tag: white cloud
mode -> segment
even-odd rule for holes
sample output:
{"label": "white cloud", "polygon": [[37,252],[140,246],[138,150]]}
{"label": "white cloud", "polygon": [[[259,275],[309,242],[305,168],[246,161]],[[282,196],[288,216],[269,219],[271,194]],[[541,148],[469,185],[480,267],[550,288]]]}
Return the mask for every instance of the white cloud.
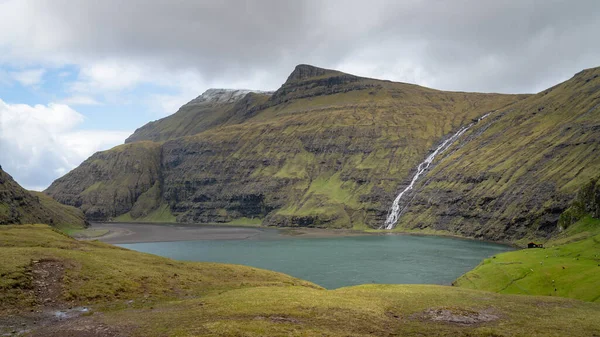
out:
{"label": "white cloud", "polygon": [[132,88],[144,81],[144,73],[140,67],[132,64],[127,64],[122,62],[112,61],[102,61],[83,67],[80,72],[77,82],[75,82],[72,89],[77,92],[110,91],[118,91]]}
{"label": "white cloud", "polygon": [[18,82],[24,86],[34,86],[40,84],[46,71],[45,69],[40,68],[38,69],[30,69],[22,71],[10,72],[11,77]]}
{"label": "white cloud", "polygon": [[32,106],[24,104],[8,104],[0,99],[0,162],[5,170],[26,188],[35,189],[45,188],[55,179],[77,166],[94,152],[112,147],[123,142],[130,132],[114,131],[96,131],[74,130],[83,121],[85,117],[67,105],[61,104],[38,105]]}
{"label": "white cloud", "polygon": [[61,104],[72,105],[100,105],[100,102],[99,102],[94,98],[90,96],[84,95],[75,95],[77,96],[73,96],[65,98],[61,100],[60,101]]}

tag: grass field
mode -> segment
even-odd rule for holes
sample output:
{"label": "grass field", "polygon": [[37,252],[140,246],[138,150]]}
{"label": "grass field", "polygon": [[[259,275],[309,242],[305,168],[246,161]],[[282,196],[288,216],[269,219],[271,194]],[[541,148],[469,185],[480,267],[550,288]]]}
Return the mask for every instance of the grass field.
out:
{"label": "grass field", "polygon": [[[562,298],[510,295],[454,287],[427,285],[366,285],[331,290],[282,274],[248,267],[222,264],[181,262],[119,248],[102,243],[77,241],[49,227],[41,225],[0,226],[0,298],[0,333],[6,333],[1,323],[8,321],[29,330],[35,336],[85,336],[88,331],[105,331],[107,335],[158,336],[402,336],[590,336],[600,333],[600,304]],[[60,288],[52,305],[41,302],[38,293],[41,266],[53,266],[60,277],[55,282]],[[40,318],[44,315],[52,315],[61,305],[65,308],[87,305],[90,311],[81,316],[59,321]],[[35,314],[36,324],[26,320]]]}
{"label": "grass field", "polygon": [[492,291],[507,294],[524,294],[568,297],[593,302],[600,302],[600,220],[587,217],[570,227],[563,233],[557,237],[545,243],[545,248],[526,249],[499,254],[482,262],[478,267],[459,278],[454,284],[460,287]]}

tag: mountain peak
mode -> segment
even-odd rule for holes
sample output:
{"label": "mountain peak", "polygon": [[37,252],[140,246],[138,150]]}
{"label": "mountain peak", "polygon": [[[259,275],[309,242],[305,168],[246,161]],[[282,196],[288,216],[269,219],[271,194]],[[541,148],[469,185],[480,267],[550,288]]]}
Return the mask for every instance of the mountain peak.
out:
{"label": "mountain peak", "polygon": [[212,103],[232,103],[237,101],[244,97],[247,94],[253,92],[253,93],[272,94],[272,92],[244,89],[234,89],[214,88],[210,88],[203,93],[199,96],[188,103],[189,104]]}
{"label": "mountain peak", "polygon": [[338,75],[343,73],[333,70],[321,68],[305,64],[300,64],[295,67],[294,71],[290,74],[286,82],[289,82],[303,80],[308,78],[325,76],[326,75]]}

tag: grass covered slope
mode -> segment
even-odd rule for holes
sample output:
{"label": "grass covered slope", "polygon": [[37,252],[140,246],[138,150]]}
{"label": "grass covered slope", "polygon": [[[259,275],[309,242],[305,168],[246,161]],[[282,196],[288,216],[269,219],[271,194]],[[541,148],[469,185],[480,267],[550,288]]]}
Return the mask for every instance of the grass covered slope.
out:
{"label": "grass covered slope", "polygon": [[[220,264],[181,262],[127,250],[96,242],[79,242],[52,230],[45,225],[0,226],[0,298],[0,333],[10,333],[15,326],[33,336],[302,336],[590,336],[600,332],[600,305],[562,298],[504,295],[453,287],[418,285],[366,285],[327,291],[312,284],[282,274],[246,267]],[[80,315],[72,314],[57,320],[56,312],[71,313],[80,305],[87,305],[89,310]]]}
{"label": "grass covered slope", "polygon": [[10,224],[35,223],[45,223],[62,229],[75,228],[82,228],[86,225],[83,213],[77,208],[60,204],[49,196],[39,192],[31,192],[24,189],[8,174],[0,168],[0,225]]}
{"label": "grass covered slope", "polygon": [[[357,228],[378,227],[384,219],[398,186],[408,179],[412,170],[444,136],[475,118],[525,97],[521,95],[511,95],[445,92],[408,84],[370,79],[300,64],[280,88],[269,97],[251,93],[235,103],[235,113],[221,105],[211,103],[215,110],[189,114],[183,110],[168,118],[141,128],[130,139],[159,139],[161,143],[154,143],[160,154],[160,171],[160,193],[146,195],[137,212],[131,205],[138,204],[141,191],[129,187],[117,192],[118,198],[111,198],[119,187],[103,183],[101,176],[111,177],[111,181],[134,179],[136,172],[130,172],[115,153],[124,151],[135,158],[139,141],[95,155],[104,157],[105,163],[90,175],[88,162],[55,182],[47,192],[62,202],[84,208],[87,214],[109,219],[125,214],[126,219],[135,220],[146,217],[161,206],[168,205],[167,217],[175,216],[178,222],[229,222],[239,218],[260,219],[265,224],[281,226],[353,227]],[[180,126],[200,122],[205,115],[225,117],[218,123],[203,124],[197,134]],[[103,198],[88,197],[80,186],[97,188],[95,193]],[[92,177],[84,185],[80,177]]]}
{"label": "grass covered slope", "polygon": [[432,228],[474,237],[495,240],[548,237],[559,231],[558,221],[561,214],[569,205],[577,191],[592,178],[596,177],[600,168],[600,67],[579,72],[571,79],[498,111],[475,126],[447,152],[447,156],[436,161],[437,165],[416,186],[414,198],[406,198],[410,202],[399,224],[399,228]]}
{"label": "grass covered slope", "polygon": [[108,151],[98,152],[86,160],[77,168],[52,183],[45,192],[61,203],[74,206],[80,208],[89,220],[103,220],[112,218],[129,212],[136,217],[144,217],[161,207],[162,182],[161,161],[161,146],[157,143],[146,141],[121,145]]}
{"label": "grass covered slope", "polygon": [[246,90],[209,89],[200,96],[184,105],[174,114],[147,124],[136,130],[125,142],[127,143],[146,140],[153,141],[163,141],[184,136],[193,135],[220,125],[241,123],[252,115],[263,104],[269,99],[271,93],[259,92],[253,92]]}
{"label": "grass covered slope", "polygon": [[44,225],[0,226],[0,255],[3,259],[0,263],[0,295],[3,307],[42,305],[44,300],[36,297],[35,273],[32,271],[46,263],[57,265],[52,272],[62,274],[61,280],[63,287],[57,297],[51,299],[60,302],[73,302],[71,304],[102,303],[135,298],[150,298],[154,300],[169,298],[181,298],[189,296],[200,296],[212,291],[220,291],[252,286],[277,286],[292,285],[318,287],[310,283],[279,273],[241,266],[209,263],[197,263],[181,262],[146,254],[131,251],[95,241],[91,242],[78,241]]}
{"label": "grass covered slope", "polygon": [[589,217],[585,217],[555,238],[545,243],[545,249],[527,249],[500,254],[485,260],[478,267],[462,276],[455,281],[455,285],[465,288],[491,291],[506,294],[518,294],[560,296],[600,303],[600,220]]}

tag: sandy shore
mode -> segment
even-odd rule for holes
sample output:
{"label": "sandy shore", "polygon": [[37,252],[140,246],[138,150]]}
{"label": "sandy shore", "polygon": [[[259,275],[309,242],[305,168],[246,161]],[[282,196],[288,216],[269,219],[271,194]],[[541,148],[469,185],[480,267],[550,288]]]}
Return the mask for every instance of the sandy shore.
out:
{"label": "sandy shore", "polygon": [[310,238],[320,238],[346,236],[371,235],[367,233],[349,230],[333,230],[310,228],[286,228],[282,229],[258,227],[243,227],[208,225],[164,224],[136,223],[93,223],[89,230],[104,235],[96,236],[79,235],[79,239],[86,240],[97,240],[108,243],[115,244],[150,242],[188,241],[203,240],[239,240],[295,238],[303,237]]}

